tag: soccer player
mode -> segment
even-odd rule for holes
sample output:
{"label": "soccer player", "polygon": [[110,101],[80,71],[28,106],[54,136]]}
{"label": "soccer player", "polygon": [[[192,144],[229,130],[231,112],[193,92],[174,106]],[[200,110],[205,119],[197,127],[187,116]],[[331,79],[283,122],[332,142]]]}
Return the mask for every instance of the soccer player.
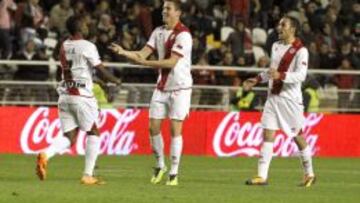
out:
{"label": "soccer player", "polygon": [[71,146],[75,141],[78,130],[84,130],[87,134],[85,157],[85,169],[80,183],[90,185],[103,183],[93,176],[93,171],[100,147],[100,141],[99,132],[97,127],[98,111],[98,104],[92,93],[93,83],[92,76],[93,68],[96,68],[104,79],[119,85],[121,82],[107,71],[101,61],[96,46],[92,43],[84,39],[88,33],[88,29],[82,17],[78,16],[73,16],[68,19],[66,23],[67,29],[71,35],[69,38],[62,42],[59,53],[62,70],[62,80],[59,85],[58,90],[59,95],[58,106],[59,115],[61,126],[64,136],[57,136],[51,145],[44,151],[38,154],[36,172],[41,181],[46,179],[47,166],[49,159],[58,153],[63,151]]}
{"label": "soccer player", "polygon": [[[165,0],[162,11],[164,26],[157,27],[152,33],[150,38],[145,46],[139,51],[127,51],[116,44],[112,44],[110,48],[114,52],[127,58],[138,64],[150,67],[159,68],[159,75],[156,88],[151,99],[149,112],[150,122],[150,139],[153,151],[157,161],[156,167],[154,169],[154,173],[151,179],[151,183],[158,184],[167,170],[164,162],[163,139],[161,133],[161,123],[168,116],[171,121],[171,144],[170,148],[171,166],[166,184],[173,186],[178,185],[178,171],[183,145],[182,132],[183,122],[189,113],[191,97],[192,78],[190,73],[191,63],[192,37],[188,28],[183,25],[180,21],[181,11],[181,4],[179,0]],[[148,56],[156,51],[160,60],[147,60]]]}
{"label": "soccer player", "polygon": [[268,172],[273,153],[273,145],[275,132],[280,128],[289,136],[291,136],[299,148],[301,161],[304,169],[304,179],[300,186],[308,187],[315,183],[316,178],[313,171],[312,160],[312,155],[311,151],[302,135],[302,128],[304,124],[304,120],[302,100],[301,83],[305,80],[308,67],[308,50],[296,36],[296,32],[299,31],[299,24],[297,20],[291,17],[286,16],[281,19],[277,27],[280,40],[274,43],[272,47],[271,61],[270,70],[261,73],[255,78],[251,78],[245,81],[244,85],[252,87],[258,83],[268,82],[268,97],[262,114],[261,123],[264,130],[262,146],[260,152],[260,157],[258,163],[258,172],[257,176],[246,181],[246,185],[266,185],[268,178]]}

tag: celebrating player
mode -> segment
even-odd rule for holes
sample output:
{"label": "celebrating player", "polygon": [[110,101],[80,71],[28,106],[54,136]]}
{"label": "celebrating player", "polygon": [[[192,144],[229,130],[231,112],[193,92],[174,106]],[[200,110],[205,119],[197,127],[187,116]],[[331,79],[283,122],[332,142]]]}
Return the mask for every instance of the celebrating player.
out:
{"label": "celebrating player", "polygon": [[299,29],[298,21],[291,17],[283,17],[280,21],[277,28],[279,33],[279,37],[280,41],[274,43],[272,47],[271,58],[271,63],[269,71],[260,73],[256,78],[251,78],[245,81],[244,85],[251,87],[258,83],[269,82],[268,97],[264,107],[261,122],[264,129],[263,141],[260,153],[260,157],[258,163],[258,173],[256,177],[246,181],[246,185],[266,185],[268,178],[268,172],[273,153],[273,145],[275,132],[281,128],[287,135],[292,136],[300,151],[300,156],[304,170],[304,179],[300,186],[308,187],[315,183],[316,178],[313,171],[312,162],[312,155],[311,151],[302,135],[302,128],[304,124],[303,108],[302,101],[301,83],[305,80],[308,67],[308,52],[300,40],[296,37],[296,33]]}
{"label": "celebrating player", "polygon": [[97,126],[98,110],[98,106],[92,92],[93,84],[92,76],[93,68],[96,68],[104,79],[119,85],[120,81],[109,73],[102,64],[96,46],[83,38],[87,36],[88,30],[86,24],[81,16],[77,16],[68,18],[66,25],[71,37],[67,39],[61,44],[60,53],[60,59],[62,70],[62,80],[58,88],[59,97],[58,104],[59,115],[62,129],[65,136],[57,136],[51,145],[44,151],[38,154],[36,168],[38,177],[42,180],[46,179],[48,161],[57,153],[61,152],[70,147],[75,141],[79,129],[85,131],[87,135],[85,155],[85,168],[83,177],[81,179],[81,183],[89,185],[99,184],[103,183],[93,176],[93,172],[96,160],[99,152],[100,144],[99,132]]}
{"label": "celebrating player", "polygon": [[[180,22],[181,8],[180,0],[164,0],[162,16],[163,15],[164,26],[157,27],[152,33],[150,38],[145,47],[138,51],[127,51],[117,44],[112,44],[110,48],[112,51],[129,59],[138,64],[150,67],[159,68],[159,75],[156,89],[154,90],[150,105],[149,115],[150,119],[150,138],[154,154],[157,160],[157,164],[155,168],[151,183],[156,184],[160,182],[167,169],[164,162],[163,139],[161,133],[161,122],[168,116],[171,120],[171,145],[170,150],[171,162],[171,166],[168,180],[165,185],[178,185],[178,169],[183,146],[182,132],[183,122],[189,113],[191,96],[192,79],[190,71],[191,67],[191,61],[192,39],[189,29]],[[155,50],[158,54],[159,60],[146,60]]]}

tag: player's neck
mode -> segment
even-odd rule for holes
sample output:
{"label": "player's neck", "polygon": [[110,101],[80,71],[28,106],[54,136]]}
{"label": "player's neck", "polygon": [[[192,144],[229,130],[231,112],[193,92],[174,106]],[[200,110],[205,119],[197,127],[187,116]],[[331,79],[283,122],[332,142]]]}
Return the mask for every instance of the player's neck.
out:
{"label": "player's neck", "polygon": [[83,39],[83,35],[81,33],[77,33],[73,35],[71,35],[70,39],[73,40],[78,40]]}
{"label": "player's neck", "polygon": [[179,22],[179,20],[175,20],[171,22],[170,22],[166,24],[165,23],[165,28],[168,30],[173,30]]}
{"label": "player's neck", "polygon": [[285,44],[292,44],[296,39],[296,37],[295,36],[291,36],[283,40]]}

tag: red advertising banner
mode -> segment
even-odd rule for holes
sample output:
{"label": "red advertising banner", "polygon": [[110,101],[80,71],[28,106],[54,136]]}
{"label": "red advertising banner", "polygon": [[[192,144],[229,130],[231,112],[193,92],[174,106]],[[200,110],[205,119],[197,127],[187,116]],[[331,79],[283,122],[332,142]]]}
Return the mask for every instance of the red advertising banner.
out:
{"label": "red advertising banner", "polygon": [[[193,111],[185,122],[184,127],[184,153],[194,155],[229,156],[254,156],[259,154],[259,150],[262,140],[262,129],[259,121],[261,114],[256,112],[209,112]],[[0,107],[0,153],[21,153],[32,154],[37,153],[51,145],[56,136],[62,136],[56,108],[41,107],[37,108],[25,107]],[[360,115],[332,114],[306,114],[306,121],[303,131],[306,139],[315,155],[320,156],[345,157],[360,157]],[[102,140],[101,147],[101,154],[113,155],[146,154],[151,153],[148,135],[148,110],[126,109],[121,110],[111,109],[103,109],[100,114],[99,125]],[[294,142],[282,132],[277,132],[274,148],[275,155],[284,157],[296,155],[298,151]],[[84,132],[80,132],[75,143],[72,148],[62,153],[79,154],[84,154],[86,136]],[[163,127],[163,132],[166,148],[168,153],[170,138],[168,120]]]}

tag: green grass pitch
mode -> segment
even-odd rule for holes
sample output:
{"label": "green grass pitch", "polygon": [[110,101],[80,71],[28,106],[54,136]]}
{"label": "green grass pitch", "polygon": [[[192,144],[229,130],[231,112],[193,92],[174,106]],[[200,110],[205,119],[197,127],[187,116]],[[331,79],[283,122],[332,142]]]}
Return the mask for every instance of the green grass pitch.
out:
{"label": "green grass pitch", "polygon": [[179,180],[179,186],[175,187],[164,186],[165,181],[158,185],[153,185],[149,182],[154,161],[152,156],[100,156],[96,173],[108,182],[104,186],[84,186],[79,183],[83,167],[84,157],[78,156],[58,156],[51,160],[49,164],[47,181],[39,181],[35,175],[34,169],[35,165],[35,156],[17,155],[0,155],[0,203],[14,203],[18,202],[31,203],[49,202],[54,203],[92,203],[147,202],[151,203],[176,202],[234,203],[238,202],[245,203],[311,203],[316,202],[321,203],[360,202],[360,159],[324,158],[314,158],[315,171],[318,176],[318,182],[312,188],[300,188],[296,186],[302,177],[302,172],[298,158],[274,158],[270,170],[269,186],[253,187],[245,186],[244,181],[255,174],[257,158],[220,158],[184,156],[182,160],[181,173]]}

